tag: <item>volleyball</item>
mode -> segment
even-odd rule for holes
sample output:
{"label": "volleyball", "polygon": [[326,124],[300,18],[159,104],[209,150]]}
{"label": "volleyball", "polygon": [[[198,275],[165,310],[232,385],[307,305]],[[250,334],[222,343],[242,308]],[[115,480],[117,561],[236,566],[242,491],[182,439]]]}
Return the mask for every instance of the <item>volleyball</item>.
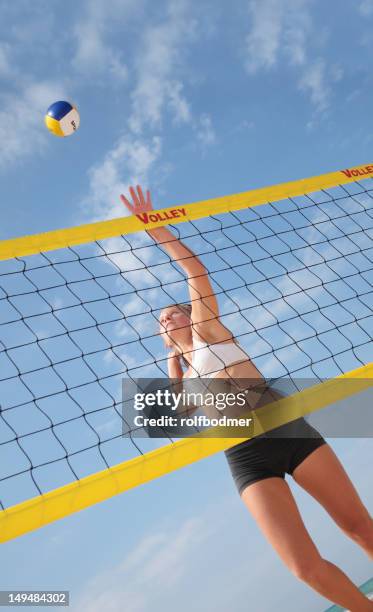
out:
{"label": "volleyball", "polygon": [[45,123],[47,127],[54,135],[63,137],[72,135],[79,127],[80,117],[77,108],[67,101],[57,101],[50,105],[45,116]]}

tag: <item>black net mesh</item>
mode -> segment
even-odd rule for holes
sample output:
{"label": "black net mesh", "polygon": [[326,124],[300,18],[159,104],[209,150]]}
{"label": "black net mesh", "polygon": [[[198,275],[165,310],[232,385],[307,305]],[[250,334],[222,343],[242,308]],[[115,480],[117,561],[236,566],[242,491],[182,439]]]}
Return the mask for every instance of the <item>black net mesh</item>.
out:
{"label": "black net mesh", "polygon": [[[121,378],[167,377],[167,352],[159,335],[158,316],[164,305],[189,301],[188,284],[183,270],[144,232],[0,262],[0,505],[4,508],[148,451],[160,444],[173,444],[172,440],[159,441],[122,437]],[[199,257],[205,265],[218,300],[222,323],[231,330],[264,377],[275,379],[291,376],[319,379],[337,376],[372,361],[373,302],[372,271],[373,255],[372,179],[285,200],[169,226],[172,232]]]}

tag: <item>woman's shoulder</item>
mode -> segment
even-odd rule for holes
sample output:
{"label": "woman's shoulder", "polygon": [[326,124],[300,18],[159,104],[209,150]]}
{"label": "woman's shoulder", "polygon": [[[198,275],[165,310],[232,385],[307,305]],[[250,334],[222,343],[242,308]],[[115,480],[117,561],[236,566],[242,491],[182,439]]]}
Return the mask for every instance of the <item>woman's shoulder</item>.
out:
{"label": "woman's shoulder", "polygon": [[220,329],[218,333],[209,333],[209,335],[203,336],[203,339],[198,335],[192,332],[193,346],[198,345],[202,346],[221,343],[232,343],[239,344],[237,339],[233,335],[232,333],[225,329],[225,333]]}
{"label": "woman's shoulder", "polygon": [[195,347],[197,345],[205,345],[210,343],[210,341],[206,339],[207,340],[204,340],[195,333],[192,333],[192,339],[193,347]]}

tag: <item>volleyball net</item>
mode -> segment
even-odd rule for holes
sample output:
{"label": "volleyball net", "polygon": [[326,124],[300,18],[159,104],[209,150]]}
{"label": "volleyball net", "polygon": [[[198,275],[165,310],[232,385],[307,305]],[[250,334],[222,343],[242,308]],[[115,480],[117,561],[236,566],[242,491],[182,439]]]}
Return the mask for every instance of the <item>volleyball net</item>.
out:
{"label": "volleyball net", "polygon": [[[221,322],[232,331],[265,379],[302,378],[313,379],[314,385],[295,394],[295,400],[308,414],[371,384],[373,369],[371,361],[373,321],[373,164],[302,180],[192,204],[180,205],[132,216],[0,242],[0,542],[15,537],[241,442],[231,438],[146,439],[133,436],[122,408],[122,379],[167,378],[167,354],[160,335],[158,320],[161,309],[171,303],[189,302],[188,284],[182,269],[144,230],[165,225],[198,256],[207,269],[219,306]],[[359,382],[353,390],[333,383],[343,378]],[[296,418],[290,406],[286,422]]]}

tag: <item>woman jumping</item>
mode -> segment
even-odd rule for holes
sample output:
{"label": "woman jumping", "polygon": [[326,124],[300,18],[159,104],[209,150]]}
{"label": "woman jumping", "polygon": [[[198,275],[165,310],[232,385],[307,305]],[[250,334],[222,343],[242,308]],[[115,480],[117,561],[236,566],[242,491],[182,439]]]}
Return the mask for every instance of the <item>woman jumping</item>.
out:
{"label": "woman jumping", "polygon": [[[242,500],[253,516],[264,535],[293,574],[323,596],[335,603],[354,612],[373,612],[373,603],[365,597],[341,569],[321,556],[305,526],[290,488],[285,479],[285,473],[290,474],[296,482],[321,504],[344,533],[351,538],[373,559],[373,520],[336,455],[324,438],[301,417],[296,420],[297,437],[289,437],[290,424],[277,428],[280,437],[261,437],[247,440],[225,451],[231,472]],[[179,380],[196,377],[263,379],[262,375],[228,329],[220,322],[218,305],[206,268],[198,257],[165,227],[145,230],[182,269],[187,277],[191,304],[173,304],[162,309],[159,320],[161,334],[168,349],[168,372],[170,378]],[[130,186],[131,203],[123,194],[120,199],[133,215],[153,210],[149,190],[144,197],[141,187],[137,185],[137,190]]]}

